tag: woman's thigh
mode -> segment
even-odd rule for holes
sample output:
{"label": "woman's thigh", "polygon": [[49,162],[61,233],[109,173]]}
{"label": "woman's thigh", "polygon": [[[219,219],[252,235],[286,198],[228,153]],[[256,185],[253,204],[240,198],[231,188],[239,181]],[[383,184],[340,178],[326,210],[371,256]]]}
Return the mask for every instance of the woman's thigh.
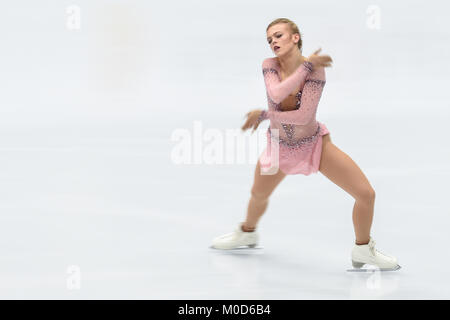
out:
{"label": "woman's thigh", "polygon": [[322,151],[319,169],[319,171],[334,183],[354,197],[355,199],[373,197],[374,195],[374,191],[367,178],[357,164],[345,153],[341,150],[332,142],[329,134],[322,136]]}
{"label": "woman's thigh", "polygon": [[278,184],[285,178],[286,174],[279,169],[278,169],[277,173],[273,174],[261,174],[261,168],[258,160],[255,170],[254,175],[254,181],[251,192],[253,196],[263,198],[268,198],[272,193]]}

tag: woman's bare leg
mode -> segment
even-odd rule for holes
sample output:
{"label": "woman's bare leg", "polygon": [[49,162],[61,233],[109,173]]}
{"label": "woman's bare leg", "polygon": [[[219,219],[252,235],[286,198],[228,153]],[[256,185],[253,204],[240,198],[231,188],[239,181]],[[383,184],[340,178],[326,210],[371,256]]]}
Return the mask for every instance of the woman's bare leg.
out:
{"label": "woman's bare leg", "polygon": [[276,174],[270,175],[262,175],[259,161],[258,160],[255,170],[254,179],[254,183],[251,190],[251,196],[249,201],[246,220],[244,224],[244,231],[251,231],[255,229],[258,222],[260,218],[265,211],[268,205],[269,197],[272,193],[277,185],[283,180],[286,175],[280,169]]}
{"label": "woman's bare leg", "polygon": [[370,238],[370,231],[372,223],[374,210],[375,192],[365,175],[358,166],[351,158],[332,143],[329,134],[323,136],[322,153],[320,162],[319,171],[333,182],[351,195],[355,200],[352,217],[353,221],[356,239],[356,244],[365,244],[369,242]]}

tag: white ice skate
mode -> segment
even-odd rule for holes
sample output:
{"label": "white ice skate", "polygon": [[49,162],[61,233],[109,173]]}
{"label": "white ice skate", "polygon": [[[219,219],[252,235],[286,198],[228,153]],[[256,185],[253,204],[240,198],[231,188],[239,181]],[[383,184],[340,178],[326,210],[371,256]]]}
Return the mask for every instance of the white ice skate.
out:
{"label": "white ice skate", "polygon": [[[369,243],[364,245],[355,245],[353,249],[351,254],[352,264],[354,268],[346,271],[366,272],[383,271],[393,271],[397,270],[401,268],[397,261],[395,257],[381,253],[381,252],[375,249],[376,242],[370,237]],[[365,265],[369,265],[369,268],[361,268]]]}
{"label": "white ice skate", "polygon": [[253,232],[244,232],[241,228],[244,222],[240,222],[236,230],[230,233],[214,238],[212,244],[209,248],[216,249],[228,250],[239,249],[246,249],[250,248],[255,249],[260,249],[263,247],[257,246],[259,239],[259,235],[255,229]]}

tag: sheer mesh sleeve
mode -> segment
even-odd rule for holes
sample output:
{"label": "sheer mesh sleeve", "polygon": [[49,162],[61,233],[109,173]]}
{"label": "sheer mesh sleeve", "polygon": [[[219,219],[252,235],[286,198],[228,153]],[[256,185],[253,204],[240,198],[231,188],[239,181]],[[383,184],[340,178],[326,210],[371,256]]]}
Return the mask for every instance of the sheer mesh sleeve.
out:
{"label": "sheer mesh sleeve", "polygon": [[266,58],[262,64],[262,69],[266,88],[269,98],[275,103],[279,103],[285,99],[294,89],[299,87],[300,85],[307,77],[312,71],[312,64],[309,62],[305,62],[297,68],[295,72],[282,81],[277,69],[276,62],[271,58]]}
{"label": "sheer mesh sleeve", "polygon": [[290,111],[286,111],[268,110],[265,115],[265,117],[278,122],[289,124],[304,125],[310,122],[316,114],[317,107],[322,94],[323,88],[326,82],[324,68],[320,68],[310,76],[315,78],[308,78],[305,83],[302,92],[299,109]]}

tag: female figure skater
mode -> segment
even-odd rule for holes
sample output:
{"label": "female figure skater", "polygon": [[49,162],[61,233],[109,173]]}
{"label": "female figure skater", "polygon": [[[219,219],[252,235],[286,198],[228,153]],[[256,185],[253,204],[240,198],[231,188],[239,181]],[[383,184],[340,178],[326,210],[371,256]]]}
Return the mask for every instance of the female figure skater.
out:
{"label": "female figure skater", "polygon": [[[267,208],[270,195],[287,174],[299,174],[308,175],[319,171],[333,182],[349,193],[355,200],[352,215],[356,240],[351,254],[352,264],[355,269],[360,269],[365,264],[373,265],[382,270],[395,270],[400,268],[395,257],[383,254],[375,249],[375,242],[370,235],[374,208],[375,192],[364,174],[355,162],[332,142],[327,128],[323,123],[316,121],[316,111],[326,81],[324,68],[331,66],[332,58],[327,55],[319,55],[321,48],[307,58],[301,55],[302,41],[299,30],[295,23],[288,19],[280,18],[270,23],[266,30],[268,42],[276,57],[266,58],[261,65],[264,78],[268,103],[268,110],[253,110],[246,114],[247,119],[241,130],[252,128],[254,132],[263,120],[270,119],[270,126],[267,131],[267,147],[260,157],[256,166],[254,180],[248,207],[246,221],[240,223],[235,231],[215,238],[211,247],[218,249],[234,249],[241,246],[255,247],[260,239],[256,229],[258,221]],[[278,162],[276,174],[261,174],[268,165],[273,169],[273,162]],[[278,148],[279,157],[275,159],[271,152],[272,148]]]}

